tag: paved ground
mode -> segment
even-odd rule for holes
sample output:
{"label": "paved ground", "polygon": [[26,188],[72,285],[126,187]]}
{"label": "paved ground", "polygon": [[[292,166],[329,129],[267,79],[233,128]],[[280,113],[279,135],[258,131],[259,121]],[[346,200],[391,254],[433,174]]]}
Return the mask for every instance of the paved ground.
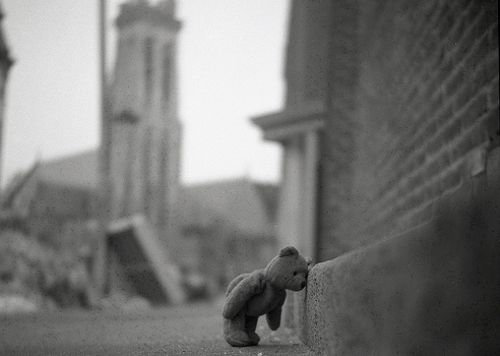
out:
{"label": "paved ground", "polygon": [[64,355],[185,355],[251,355],[256,356],[279,355],[313,355],[306,346],[302,345],[288,330],[282,328],[276,332],[271,332],[264,324],[264,319],[259,323],[258,332],[261,336],[262,340],[259,346],[246,348],[234,348],[226,344],[222,336],[222,318],[220,314],[220,303],[202,303],[192,305],[151,310],[140,312],[91,312],[73,311],[50,313],[42,313],[13,316],[0,316],[0,355],[51,355],[55,356]]}

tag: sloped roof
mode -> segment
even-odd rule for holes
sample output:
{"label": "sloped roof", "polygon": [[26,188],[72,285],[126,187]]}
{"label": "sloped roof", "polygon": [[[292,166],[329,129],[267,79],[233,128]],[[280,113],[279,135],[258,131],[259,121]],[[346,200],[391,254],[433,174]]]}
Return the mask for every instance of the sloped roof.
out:
{"label": "sloped roof", "polygon": [[224,181],[194,185],[186,187],[182,190],[180,198],[180,224],[184,226],[197,226],[203,228],[209,228],[212,224],[223,222],[225,226],[236,232],[250,236],[266,236],[273,235],[277,204],[278,187],[274,185],[259,184],[246,179],[237,179]]}
{"label": "sloped roof", "polygon": [[76,190],[89,192],[98,188],[99,181],[98,172],[98,151],[88,151],[72,155],[36,163],[31,169],[24,173],[20,174],[11,181],[1,195],[0,202],[0,206],[4,209],[10,209],[20,213],[27,213],[32,200],[35,198],[37,187],[41,182],[50,186],[58,186]]}
{"label": "sloped roof", "polygon": [[30,170],[24,173],[19,173],[11,180],[3,191],[2,190],[0,200],[2,209],[10,209],[19,212],[19,210],[24,211],[28,208],[35,188],[35,175],[38,167],[36,163]]}
{"label": "sloped roof", "polygon": [[[276,217],[278,198],[278,186],[270,184],[257,183],[247,179],[234,179],[193,185],[182,188],[179,201],[179,222],[184,226],[191,226],[206,227],[218,221],[223,221],[237,231],[244,232],[250,235],[271,234]],[[39,163],[38,179],[43,182],[81,189],[96,189],[99,183],[98,172],[98,151],[88,151],[77,154]]]}
{"label": "sloped roof", "polygon": [[[221,222],[232,232],[249,236],[269,236],[274,234],[278,201],[278,193],[279,189],[277,185],[257,183],[247,179],[236,179],[192,185],[181,188],[176,215],[177,222],[184,228],[208,229]],[[99,184],[98,167],[98,150],[93,150],[51,160],[39,162],[17,182],[14,188],[9,190],[9,194],[4,195],[3,202],[7,209],[14,201],[18,201],[20,196],[29,195],[33,198],[33,192],[29,187],[40,182],[50,185],[87,191],[97,189]]]}
{"label": "sloped roof", "polygon": [[97,189],[99,184],[98,166],[99,162],[98,150],[92,150],[63,157],[45,161],[39,163],[38,177],[41,181],[53,184],[80,189],[90,190]]}

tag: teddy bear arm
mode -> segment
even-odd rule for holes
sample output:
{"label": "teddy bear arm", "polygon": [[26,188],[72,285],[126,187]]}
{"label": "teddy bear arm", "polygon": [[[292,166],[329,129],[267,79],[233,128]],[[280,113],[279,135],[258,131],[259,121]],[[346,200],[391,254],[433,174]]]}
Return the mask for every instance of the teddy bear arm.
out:
{"label": "teddy bear arm", "polygon": [[263,277],[261,273],[253,273],[239,282],[232,290],[227,297],[223,310],[223,317],[227,319],[231,319],[238,314],[238,313],[253,295],[260,293],[262,288],[261,283]]}

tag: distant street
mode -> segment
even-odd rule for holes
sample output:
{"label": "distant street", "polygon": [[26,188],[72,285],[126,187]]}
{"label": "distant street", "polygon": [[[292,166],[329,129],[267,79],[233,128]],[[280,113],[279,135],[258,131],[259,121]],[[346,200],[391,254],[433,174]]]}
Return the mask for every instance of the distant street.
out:
{"label": "distant street", "polygon": [[63,355],[197,355],[312,355],[306,347],[302,345],[283,328],[273,334],[265,325],[259,325],[259,330],[262,340],[260,346],[248,348],[233,348],[225,343],[222,333],[222,318],[220,314],[220,303],[201,303],[199,304],[150,310],[146,311],[121,313],[109,311],[97,312],[72,311],[14,316],[0,316],[0,355],[52,355],[56,356]]}

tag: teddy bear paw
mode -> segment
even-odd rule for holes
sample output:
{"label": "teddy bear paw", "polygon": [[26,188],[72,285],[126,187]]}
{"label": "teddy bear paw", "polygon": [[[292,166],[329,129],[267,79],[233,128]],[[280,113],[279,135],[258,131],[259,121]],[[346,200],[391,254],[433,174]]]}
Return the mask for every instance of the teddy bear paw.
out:
{"label": "teddy bear paw", "polygon": [[257,333],[253,332],[248,332],[247,334],[250,340],[251,340],[256,343],[254,344],[257,345],[259,343],[260,339],[259,335]]}
{"label": "teddy bear paw", "polygon": [[225,336],[225,338],[229,345],[236,347],[254,346],[258,344],[258,341],[255,340],[249,337],[246,333],[242,331],[238,331]]}

